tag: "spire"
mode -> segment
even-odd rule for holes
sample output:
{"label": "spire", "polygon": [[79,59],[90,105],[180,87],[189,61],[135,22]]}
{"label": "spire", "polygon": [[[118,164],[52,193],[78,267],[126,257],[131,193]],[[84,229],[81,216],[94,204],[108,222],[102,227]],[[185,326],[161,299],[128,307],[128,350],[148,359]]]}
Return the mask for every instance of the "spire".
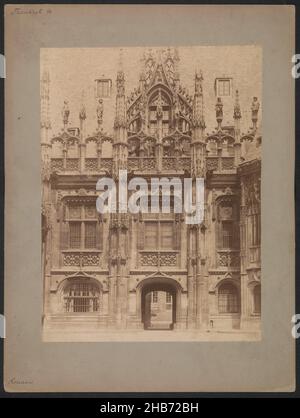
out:
{"label": "spire", "polygon": [[123,65],[122,50],[120,50],[119,65],[116,82],[117,89],[116,100],[116,109],[114,127],[114,133],[113,156],[113,177],[118,178],[119,174],[119,170],[127,168],[127,157],[128,153],[127,146],[127,129],[126,110],[125,87],[125,78],[123,69]]}
{"label": "spire", "polygon": [[119,62],[119,66],[117,74],[116,84],[117,88],[116,103],[116,107],[115,122],[114,124],[116,136],[116,141],[124,141],[126,137],[126,112],[125,89],[125,78],[123,68],[123,52],[124,51],[120,50]]}
{"label": "spire", "polygon": [[218,130],[219,132],[222,128],[221,126],[223,119],[223,105],[222,101],[220,97],[218,97],[217,100],[215,107],[216,113],[216,118],[218,125]]}
{"label": "spire", "polygon": [[235,99],[234,110],[234,114],[233,116],[235,120],[241,119],[241,113],[239,101],[239,93],[237,89],[236,92]]}
{"label": "spire", "polygon": [[47,58],[45,58],[41,77],[40,93],[41,105],[41,128],[49,129],[51,128],[50,115],[50,74],[48,68],[48,63]]}
{"label": "spire", "polygon": [[97,109],[96,107],[97,123],[97,129],[100,133],[103,129],[103,126],[102,128],[103,122],[103,114],[104,112],[103,99],[99,99],[98,102]]}
{"label": "spire", "polygon": [[120,48],[119,53],[118,63],[118,67],[119,71],[122,71],[123,73],[123,50],[124,49]]}
{"label": "spire", "polygon": [[145,87],[145,73],[143,68],[140,73],[139,82],[139,89],[141,93],[144,91]]}
{"label": "spire", "polygon": [[203,139],[203,132],[205,128],[204,113],[203,87],[202,83],[203,81],[203,76],[201,70],[195,72],[195,90],[194,94],[193,115],[193,123],[195,135],[195,139]]}
{"label": "spire", "polygon": [[204,115],[203,84],[202,86],[203,78],[202,71],[198,70],[195,73],[195,86],[193,108],[193,139],[191,145],[192,146],[191,151],[192,156],[191,167],[191,173],[193,178],[201,177],[205,177],[205,165],[206,145],[204,137],[205,124]]}
{"label": "spire", "polygon": [[123,66],[123,51],[124,50],[120,49],[119,60],[117,76],[116,82],[117,86],[117,97],[120,97],[125,96],[125,80]]}
{"label": "spire", "polygon": [[84,127],[84,123],[86,119],[86,110],[84,102],[84,91],[82,91],[81,104],[80,111],[79,111],[80,129],[80,133],[81,139],[85,136]]}
{"label": "spire", "polygon": [[65,127],[62,129],[66,130],[66,128],[69,122],[69,116],[70,112],[67,100],[64,100],[64,104],[62,110],[63,127]]}
{"label": "spire", "polygon": [[238,142],[240,141],[240,126],[241,112],[239,100],[239,93],[237,89],[236,91],[235,98],[234,111],[233,113],[234,123],[235,141]]}
{"label": "spire", "polygon": [[176,90],[178,90],[179,86],[180,79],[179,70],[179,63],[180,61],[178,49],[176,46],[174,49],[173,59],[174,65],[174,85]]}

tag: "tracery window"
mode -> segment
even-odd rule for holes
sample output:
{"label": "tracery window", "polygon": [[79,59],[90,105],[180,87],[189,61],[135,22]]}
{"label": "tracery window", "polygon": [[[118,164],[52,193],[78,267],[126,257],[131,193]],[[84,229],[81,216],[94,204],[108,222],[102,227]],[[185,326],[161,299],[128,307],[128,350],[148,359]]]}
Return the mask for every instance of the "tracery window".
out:
{"label": "tracery window", "polygon": [[219,202],[218,209],[217,237],[217,241],[218,249],[230,249],[239,247],[239,226],[236,206],[233,202],[224,200],[224,201]]}
{"label": "tracery window", "polygon": [[171,221],[146,221],[145,224],[145,231],[144,250],[170,250],[174,249],[174,223]]}
{"label": "tracery window", "polygon": [[98,218],[95,203],[91,202],[83,204],[83,203],[78,204],[75,202],[67,205],[65,209],[65,219],[62,224],[61,235],[61,240],[62,248],[77,249],[99,249],[101,245],[101,225]]}
{"label": "tracery window", "polygon": [[65,312],[80,313],[85,313],[98,312],[100,307],[100,290],[98,285],[92,282],[80,281],[74,281],[67,285],[64,290],[64,308]]}
{"label": "tracery window", "polygon": [[149,106],[149,125],[150,135],[155,136],[157,132],[159,126],[158,124],[158,120],[161,119],[161,125],[162,133],[163,137],[168,135],[170,126],[171,114],[171,107],[166,98],[159,90],[158,96],[153,100],[151,102]]}

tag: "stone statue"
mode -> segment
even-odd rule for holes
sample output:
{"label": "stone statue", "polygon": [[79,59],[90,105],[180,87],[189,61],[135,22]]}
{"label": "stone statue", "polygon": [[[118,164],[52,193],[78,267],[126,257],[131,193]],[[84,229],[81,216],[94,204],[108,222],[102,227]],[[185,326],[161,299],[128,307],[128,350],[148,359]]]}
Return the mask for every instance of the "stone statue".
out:
{"label": "stone statue", "polygon": [[197,72],[195,76],[195,94],[200,95],[202,94],[202,82],[203,78],[202,76],[202,72]]}
{"label": "stone statue", "polygon": [[143,101],[140,101],[139,105],[138,106],[139,113],[141,122],[141,130],[144,131],[146,120],[146,112],[145,105]]}
{"label": "stone statue", "polygon": [[236,97],[234,107],[234,116],[233,114],[234,119],[240,119],[241,117],[241,111],[239,101],[239,94],[237,89],[236,91]]}
{"label": "stone statue", "polygon": [[258,101],[258,99],[257,97],[253,97],[253,101],[251,107],[252,115],[252,119],[253,121],[257,121],[258,117],[258,113],[260,105]]}
{"label": "stone statue", "polygon": [[218,97],[217,100],[216,107],[215,105],[216,113],[216,117],[217,119],[220,118],[222,119],[223,117],[223,104],[221,98]]}
{"label": "stone statue", "polygon": [[223,105],[222,101],[220,97],[218,97],[217,100],[215,108],[216,112],[216,118],[218,125],[218,130],[221,130],[221,125],[223,118]]}
{"label": "stone statue", "polygon": [[144,144],[144,149],[147,157],[150,157],[154,155],[154,150],[152,142],[150,139],[147,139]]}
{"label": "stone statue", "polygon": [[84,104],[82,104],[79,114],[79,119],[83,121],[86,119],[86,110]]}
{"label": "stone statue", "polygon": [[96,110],[97,116],[98,129],[99,128],[100,128],[103,122],[103,100],[101,99],[99,99],[99,103]]}
{"label": "stone statue", "polygon": [[159,96],[157,101],[157,105],[156,112],[157,119],[161,119],[163,115],[163,111],[162,102],[161,93],[159,90]]}
{"label": "stone statue", "polygon": [[174,117],[175,127],[177,130],[181,111],[180,110],[178,99],[179,98],[175,98],[174,107]]}
{"label": "stone statue", "polygon": [[162,71],[161,67],[158,67],[157,73],[156,82],[162,82],[163,80]]}
{"label": "stone statue", "polygon": [[[116,81],[117,87],[117,93],[119,97],[125,95],[125,82],[124,73],[121,71],[119,71],[117,77],[117,83]],[[133,93],[133,100],[134,98],[135,97]]]}
{"label": "stone statue", "polygon": [[68,105],[68,101],[66,100],[65,99],[62,111],[62,114],[64,127],[65,129],[68,122],[70,111]]}

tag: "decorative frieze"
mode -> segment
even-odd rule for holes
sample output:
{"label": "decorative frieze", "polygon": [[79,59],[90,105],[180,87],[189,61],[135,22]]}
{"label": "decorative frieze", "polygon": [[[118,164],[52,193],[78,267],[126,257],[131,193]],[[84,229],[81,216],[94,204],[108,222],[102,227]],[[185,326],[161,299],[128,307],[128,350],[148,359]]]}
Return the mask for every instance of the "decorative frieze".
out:
{"label": "decorative frieze", "polygon": [[229,251],[218,251],[217,254],[217,265],[221,267],[238,267],[240,264],[240,256],[238,253]]}
{"label": "decorative frieze", "polygon": [[175,252],[165,252],[161,253],[157,252],[147,252],[145,253],[141,253],[140,256],[140,262],[141,266],[161,266],[176,267],[177,265],[177,253]]}
{"label": "decorative frieze", "polygon": [[100,252],[63,252],[63,265],[66,266],[76,267],[93,266],[100,266]]}
{"label": "decorative frieze", "polygon": [[112,169],[112,163],[113,163],[111,158],[102,158],[101,160],[101,164],[100,169],[103,170],[111,171]]}
{"label": "decorative frieze", "polygon": [[145,170],[154,170],[156,167],[156,159],[154,158],[143,158],[142,161],[142,169]]}
{"label": "decorative frieze", "polygon": [[67,158],[66,161],[66,170],[69,171],[79,171],[79,159],[77,158]]}
{"label": "decorative frieze", "polygon": [[52,158],[51,161],[51,170],[54,171],[62,171],[63,169],[63,158]]}
{"label": "decorative frieze", "polygon": [[206,161],[206,167],[207,171],[212,171],[216,170],[217,172],[218,168],[218,158],[207,158]]}
{"label": "decorative frieze", "polygon": [[230,170],[234,169],[234,158],[232,157],[223,157],[222,160],[222,170]]}
{"label": "decorative frieze", "polygon": [[85,161],[85,169],[88,171],[97,171],[98,169],[98,159],[96,158],[86,158]]}

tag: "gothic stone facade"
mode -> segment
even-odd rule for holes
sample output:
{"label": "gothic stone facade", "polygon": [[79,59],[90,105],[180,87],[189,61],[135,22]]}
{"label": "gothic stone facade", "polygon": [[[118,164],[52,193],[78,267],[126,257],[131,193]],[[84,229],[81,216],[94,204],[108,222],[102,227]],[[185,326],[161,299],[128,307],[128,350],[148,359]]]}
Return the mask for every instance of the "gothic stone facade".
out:
{"label": "gothic stone facade", "polygon": [[[193,96],[181,84],[178,69],[179,56],[177,50],[167,50],[154,56],[151,51],[145,55],[138,86],[129,96],[125,96],[126,76],[121,68],[116,73],[115,120],[111,136],[102,129],[105,116],[104,100],[98,100],[96,109],[98,128],[93,135],[85,135],[86,111],[83,104],[79,111],[79,128],[69,128],[69,108],[66,100],[62,112],[63,130],[57,135],[52,135],[49,113],[49,95],[50,77],[47,69],[43,70],[41,81],[42,211],[42,249],[44,292],[44,308],[43,323],[45,329],[71,330],[77,327],[91,332],[104,329],[148,329],[151,325],[151,303],[165,295],[169,314],[165,314],[171,330],[259,330],[261,306],[260,211],[261,135],[258,121],[259,103],[257,98],[249,98],[252,125],[247,134],[242,134],[240,128],[241,111],[238,91],[233,91],[232,122],[231,126],[223,126],[223,96],[216,97],[215,109],[206,109],[216,114],[216,130],[206,133],[203,93],[204,83],[201,71],[195,73]],[[129,178],[140,176],[148,180],[152,177],[205,177],[205,220],[199,225],[186,225],[184,214],[166,213],[150,214],[99,214],[96,210],[96,182],[104,176],[118,177],[119,169],[127,169]],[[223,94],[228,86],[222,84]]]}

